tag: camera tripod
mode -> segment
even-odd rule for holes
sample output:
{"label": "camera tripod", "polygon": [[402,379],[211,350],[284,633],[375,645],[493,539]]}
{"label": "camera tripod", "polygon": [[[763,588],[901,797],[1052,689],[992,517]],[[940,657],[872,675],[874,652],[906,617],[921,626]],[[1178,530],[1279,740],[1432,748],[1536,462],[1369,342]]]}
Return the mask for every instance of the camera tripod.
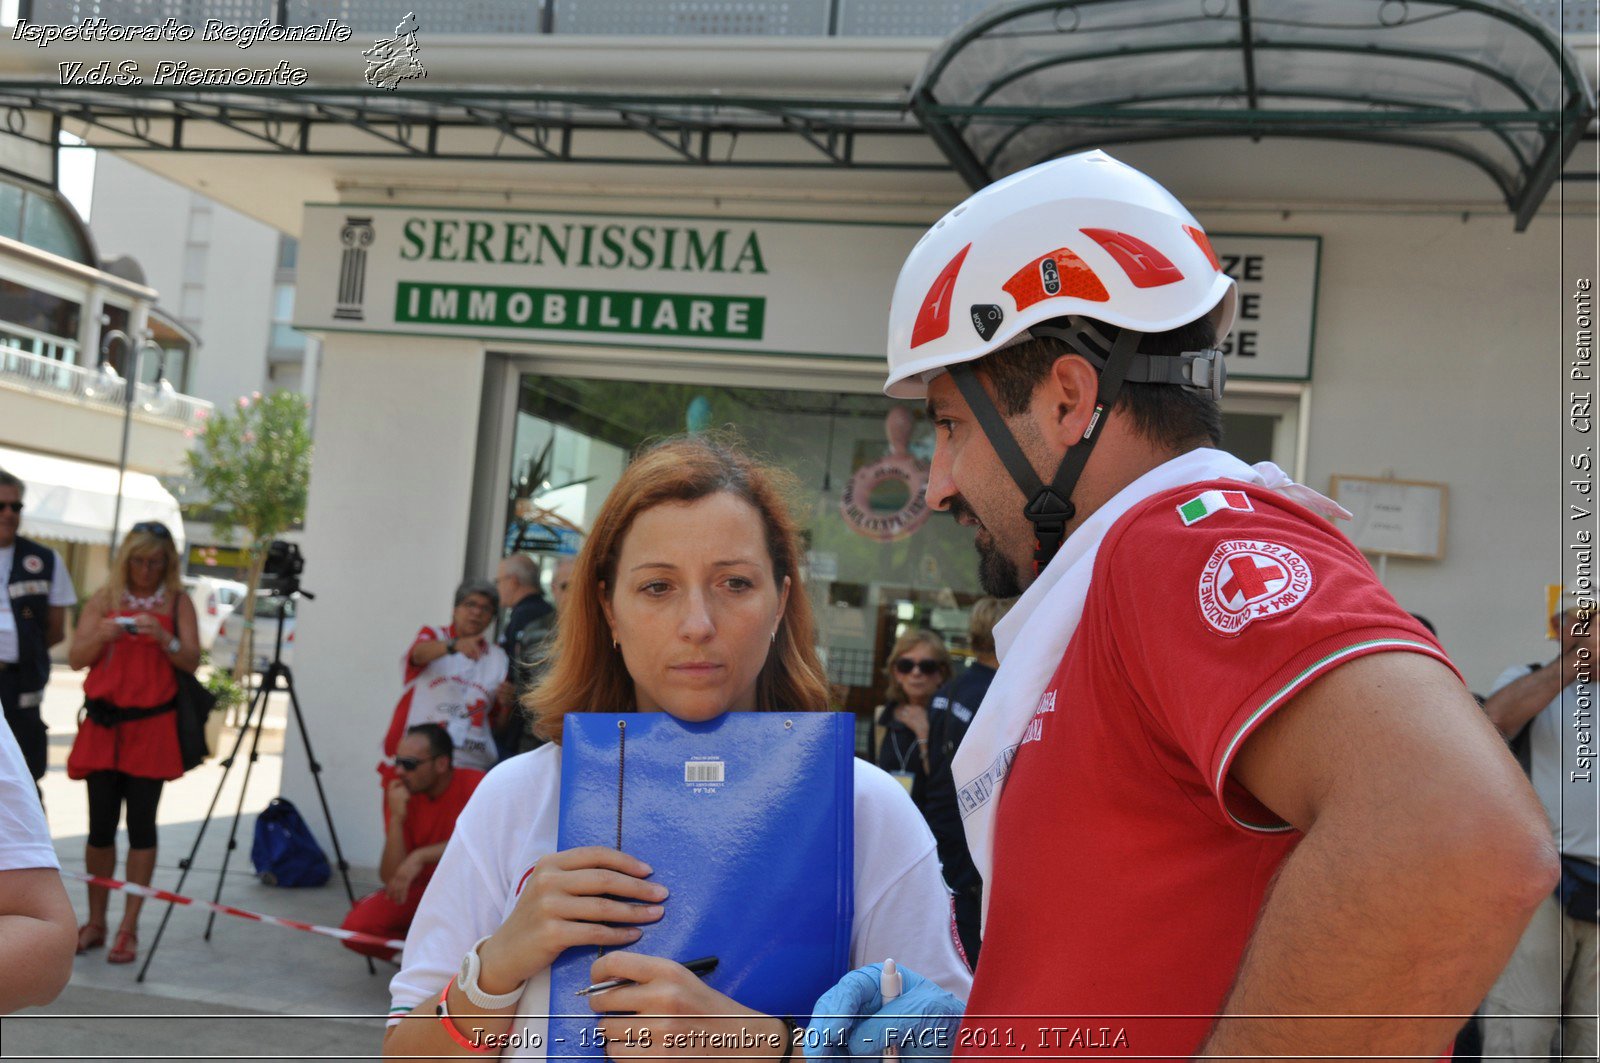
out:
{"label": "camera tripod", "polygon": [[[237,835],[252,768],[256,762],[269,696],[281,687],[287,693],[317,792],[345,891],[352,905],[356,902],[348,873],[349,866],[343,855],[321,780],[321,766],[313,751],[304,716],[296,694],[291,670],[282,660],[283,632],[288,600],[301,597],[314,600],[315,596],[300,589],[295,581],[284,588],[278,606],[278,620],[273,658],[251,698],[231,751],[221,763],[223,772],[189,853],[179,864],[182,872],[173,892],[181,893],[233,767],[248,733],[251,740],[248,758],[212,902],[219,902],[231,857],[237,845]],[[169,903],[135,980],[143,982],[174,907]],[[214,909],[208,917],[203,939],[209,941],[216,916]],[[377,973],[373,961],[369,956],[366,961],[370,973]]]}

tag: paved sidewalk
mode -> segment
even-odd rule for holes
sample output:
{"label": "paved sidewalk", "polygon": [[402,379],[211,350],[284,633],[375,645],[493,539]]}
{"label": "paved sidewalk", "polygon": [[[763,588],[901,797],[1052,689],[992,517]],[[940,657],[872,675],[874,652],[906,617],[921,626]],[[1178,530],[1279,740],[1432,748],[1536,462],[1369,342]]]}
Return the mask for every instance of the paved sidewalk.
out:
{"label": "paved sidewalk", "polygon": [[[125,1058],[164,1060],[251,1055],[268,1058],[378,1056],[393,965],[380,963],[370,975],[365,960],[331,939],[219,914],[206,941],[207,911],[175,906],[144,983],[136,980],[167,905],[147,901],[140,922],[140,962],[122,967],[106,964],[104,948],[78,957],[69,989],[51,1006],[4,1019],[0,1029],[0,1058],[42,1057],[87,1058],[95,1051]],[[221,901],[247,910],[336,927],[350,904],[338,873],[323,888],[291,890],[264,886],[254,877],[249,856],[256,814],[278,793],[284,732],[284,706],[269,705],[226,876],[220,874],[248,757],[248,741],[230,772],[190,873],[179,891],[180,861],[188,854],[225,771],[215,759],[164,787],[159,813],[160,847],[154,886],[209,901],[221,886]],[[42,786],[54,842],[64,870],[82,872],[87,813],[85,786],[67,779],[64,766],[75,729],[82,674],[56,668],[43,706],[51,737],[50,766]],[[347,854],[356,897],[379,887],[372,854]],[[67,883],[80,920],[86,917],[85,886]],[[109,916],[113,933],[122,912],[122,895],[113,894]],[[348,815],[378,813],[370,810],[335,810],[335,827]],[[236,731],[229,730],[220,745],[223,757],[233,748]],[[300,811],[313,823],[323,815],[315,804]],[[163,1021],[161,1015],[197,1016]]]}
{"label": "paved sidewalk", "polygon": [[77,1060],[103,1058],[155,1060],[232,1060],[244,1056],[281,1058],[377,1059],[382,1020],[364,1022],[254,1012],[169,998],[148,993],[81,987],[74,982],[51,1007],[0,1019],[0,1058]]}

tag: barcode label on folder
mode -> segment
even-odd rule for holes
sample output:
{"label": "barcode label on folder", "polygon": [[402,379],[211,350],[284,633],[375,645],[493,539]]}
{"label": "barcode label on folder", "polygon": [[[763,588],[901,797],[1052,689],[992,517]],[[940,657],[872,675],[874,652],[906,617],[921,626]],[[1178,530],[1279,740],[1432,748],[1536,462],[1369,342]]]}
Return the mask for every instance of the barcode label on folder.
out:
{"label": "barcode label on folder", "polygon": [[684,762],[684,783],[723,783],[725,779],[725,761],[700,760]]}

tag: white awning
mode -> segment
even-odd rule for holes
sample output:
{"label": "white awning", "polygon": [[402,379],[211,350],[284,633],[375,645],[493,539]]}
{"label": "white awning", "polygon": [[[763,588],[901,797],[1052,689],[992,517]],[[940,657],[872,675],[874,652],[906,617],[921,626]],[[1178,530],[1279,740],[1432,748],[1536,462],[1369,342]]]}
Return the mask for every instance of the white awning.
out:
{"label": "white awning", "polygon": [[[109,543],[117,502],[118,472],[115,467],[0,447],[0,467],[26,483],[25,504],[20,532],[25,536],[85,543]],[[178,501],[150,474],[128,471],[123,478],[119,530],[124,534],[135,523],[154,520],[164,523],[172,532],[181,556],[186,541]]]}

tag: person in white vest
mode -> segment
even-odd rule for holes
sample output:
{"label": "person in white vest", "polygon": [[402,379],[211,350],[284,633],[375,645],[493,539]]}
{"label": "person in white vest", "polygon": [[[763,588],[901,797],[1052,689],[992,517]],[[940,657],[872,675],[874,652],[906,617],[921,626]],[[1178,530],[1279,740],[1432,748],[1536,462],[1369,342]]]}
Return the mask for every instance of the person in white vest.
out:
{"label": "person in white vest", "polygon": [[885,1007],[875,966],[854,972],[817,1003],[807,1054],[1033,1055],[1439,1057],[1489,986],[1558,873],[1547,826],[1529,785],[1437,642],[1381,587],[1361,553],[1329,523],[1339,508],[1266,462],[1252,467],[1220,449],[1221,345],[1235,317],[1237,294],[1199,223],[1163,186],[1097,150],[1025,169],[971,196],[925,233],[902,268],[890,311],[888,396],[924,400],[937,437],[926,500],[973,529],[986,594],[1022,597],[994,630],[1000,668],[952,765],[966,833],[985,886],[982,951],[963,1025],[906,1019],[956,1007],[910,971],[897,998]]}
{"label": "person in white vest", "polygon": [[427,722],[444,726],[453,741],[455,767],[487,771],[498,761],[490,725],[490,715],[508,674],[509,662],[505,652],[489,638],[487,632],[499,609],[499,596],[493,584],[481,579],[467,579],[455,589],[451,623],[443,626],[424,625],[415,637],[403,661],[404,687],[382,744],[383,759],[377,767],[385,789],[398,777],[393,765],[400,743],[410,728]]}

